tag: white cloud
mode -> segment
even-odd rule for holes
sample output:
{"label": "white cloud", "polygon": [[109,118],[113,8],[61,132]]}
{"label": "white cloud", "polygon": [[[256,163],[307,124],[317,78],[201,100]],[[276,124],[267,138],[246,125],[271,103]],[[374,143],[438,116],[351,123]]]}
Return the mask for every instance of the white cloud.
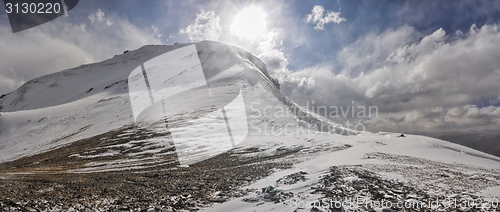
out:
{"label": "white cloud", "polygon": [[283,40],[282,36],[282,32],[283,30],[275,28],[271,30],[264,33],[259,37],[258,42],[258,46],[257,50],[261,52],[264,52],[269,51],[273,49],[278,48],[281,46],[281,41]]}
{"label": "white cloud", "polygon": [[283,78],[283,75],[287,75],[289,74],[287,69],[288,61],[284,53],[281,49],[282,43],[283,30],[275,28],[266,32],[259,38],[257,52],[259,53],[258,57],[265,63],[269,72],[271,76],[278,79]]}
{"label": "white cloud", "polygon": [[13,34],[8,26],[0,26],[0,49],[3,49],[0,53],[0,94],[11,92],[26,81],[48,74],[60,71],[87,63],[100,61],[121,53],[128,49],[136,49],[144,45],[161,43],[156,34],[153,30],[149,31],[141,29],[122,18],[112,15],[105,14],[100,9],[91,14],[79,23],[73,23],[65,16],[37,27]]}
{"label": "white cloud", "polygon": [[95,14],[91,13],[88,17],[92,24],[96,21],[103,22],[101,21],[105,21],[105,17],[104,19],[105,13],[103,12],[99,9],[98,10]]}
{"label": "white cloud", "polygon": [[[500,31],[496,25],[486,25],[480,28],[473,26],[470,31],[458,38],[450,39],[448,33],[441,29],[420,38],[413,28],[407,27],[388,31],[377,35],[373,34],[365,36],[341,51],[335,63],[325,64],[295,72],[288,71],[281,87],[283,92],[304,106],[308,102],[315,101],[315,105],[338,106],[377,106],[379,110],[379,117],[360,121],[373,130],[429,131],[498,129],[500,125],[500,108],[492,105],[499,105],[500,73]],[[345,120],[335,120],[341,122]]]}
{"label": "white cloud", "polygon": [[306,20],[307,24],[308,23],[316,24],[315,25],[314,29],[318,30],[322,30],[324,29],[324,25],[331,22],[338,24],[342,22],[342,21],[346,21],[346,19],[342,17],[340,17],[340,12],[327,11],[327,13],[324,17],[324,7],[320,5],[315,5],[312,10],[312,13],[307,15]]}
{"label": "white cloud", "polygon": [[[7,72],[1,72],[2,75],[0,75],[0,91],[2,90],[1,89],[9,90],[10,91],[15,89],[19,87],[23,84],[25,83],[25,79],[21,77],[18,77],[13,69],[11,67],[12,72],[10,74],[7,70]],[[2,95],[4,93],[0,92],[1,94],[0,95]]]}
{"label": "white cloud", "polygon": [[189,25],[184,29],[179,31],[184,34],[187,34],[189,39],[193,42],[196,42],[204,40],[209,40],[218,41],[218,40],[222,33],[222,29],[219,24],[220,18],[216,15],[214,11],[201,11],[197,16],[194,22]]}
{"label": "white cloud", "polygon": [[[279,77],[281,76],[289,74],[287,69],[286,68],[288,64],[288,62],[286,58],[284,53],[282,51],[275,49],[265,51],[258,56],[266,65],[269,72],[271,76],[277,78],[278,80],[283,77]],[[283,83],[283,80],[279,81]]]}

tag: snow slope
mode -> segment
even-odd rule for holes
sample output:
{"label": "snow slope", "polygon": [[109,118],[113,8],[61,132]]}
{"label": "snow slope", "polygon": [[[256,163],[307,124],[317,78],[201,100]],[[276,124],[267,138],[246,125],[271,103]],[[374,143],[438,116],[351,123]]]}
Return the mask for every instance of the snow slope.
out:
{"label": "snow slope", "polygon": [[[344,203],[343,211],[380,211],[392,208],[376,205],[383,201],[391,201],[394,205],[393,210],[403,210],[395,204],[414,201],[422,205],[407,205],[406,210],[410,209],[418,211],[428,209],[443,211],[469,210],[475,206],[481,208],[480,201],[490,200],[494,203],[500,201],[500,158],[465,147],[429,137],[412,135],[402,138],[391,135],[368,134],[353,136],[335,136],[318,134],[310,137],[307,142],[294,136],[282,138],[283,142],[279,146],[322,147],[350,147],[326,151],[307,157],[292,168],[277,172],[244,188],[253,192],[249,195],[233,199],[228,202],[216,205],[203,211],[326,211],[337,208],[330,203]],[[278,189],[277,200],[264,199],[260,189],[270,185]],[[497,211],[500,207],[496,204],[482,205],[484,211]],[[441,199],[445,204],[437,207],[423,204]],[[302,173],[303,178],[293,181],[291,176]],[[335,178],[330,178],[332,169],[336,170]],[[373,173],[368,177],[359,173]],[[271,146],[271,143],[260,143],[264,146]],[[325,182],[335,182],[327,187]],[[254,145],[260,139],[255,139]],[[380,181],[387,181],[385,185]],[[377,197],[381,193],[383,197]]]}
{"label": "snow slope", "polygon": [[[249,122],[248,126],[250,135],[273,129],[286,129],[293,132],[300,128],[325,131],[329,130],[344,134],[352,132],[337,126],[323,118],[308,112],[291,101],[280,92],[275,82],[268,74],[265,65],[256,57],[241,49],[214,42],[207,41],[194,44],[181,44],[170,46],[145,46],[141,48],[99,63],[85,65],[38,78],[28,82],[13,92],[0,99],[1,112],[0,121],[0,161],[7,161],[59,147],[81,139],[90,137],[124,127],[136,125],[129,93],[129,77],[133,70],[153,59],[171,52],[188,48],[195,49],[205,76],[213,90],[226,86],[238,86],[243,97]],[[172,113],[170,119],[181,120],[172,130],[187,131],[190,120],[197,120],[198,114],[186,115],[182,109],[187,108],[195,109],[199,112],[203,110],[199,105],[200,94],[192,93],[182,93],[183,97],[193,101],[169,101],[170,109],[178,110]],[[215,105],[222,104],[224,93],[220,91],[211,103]],[[211,119],[205,126],[216,126],[217,119]],[[177,59],[169,65],[182,66],[182,60]],[[273,117],[264,116],[268,114],[279,114]],[[201,113],[206,114],[213,111],[207,110]]]}

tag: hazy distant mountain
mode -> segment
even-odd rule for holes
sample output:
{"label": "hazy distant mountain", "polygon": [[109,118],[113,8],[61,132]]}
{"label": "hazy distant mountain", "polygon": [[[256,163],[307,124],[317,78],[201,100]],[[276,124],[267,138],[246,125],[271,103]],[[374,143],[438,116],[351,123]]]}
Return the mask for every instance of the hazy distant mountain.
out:
{"label": "hazy distant mountain", "polygon": [[466,134],[454,134],[456,135],[450,134],[446,135],[434,136],[437,138],[448,141],[466,146],[480,151],[500,157],[500,134],[484,133],[468,133]]}

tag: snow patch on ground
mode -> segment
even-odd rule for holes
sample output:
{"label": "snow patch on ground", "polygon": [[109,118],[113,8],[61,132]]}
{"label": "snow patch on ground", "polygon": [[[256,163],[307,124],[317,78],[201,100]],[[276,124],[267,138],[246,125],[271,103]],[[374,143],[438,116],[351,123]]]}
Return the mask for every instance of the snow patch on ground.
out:
{"label": "snow patch on ground", "polygon": [[[382,135],[370,135],[366,136],[345,136],[338,140],[333,136],[317,136],[313,137],[316,146],[322,143],[345,143],[353,147],[335,152],[324,151],[296,165],[290,169],[277,172],[244,188],[256,191],[248,196],[233,199],[226,203],[208,208],[203,211],[300,211],[329,211],[321,208],[314,209],[304,206],[307,201],[324,203],[347,198],[356,198],[369,199],[381,201],[423,202],[437,198],[457,198],[457,202],[465,204],[466,198],[475,199],[498,195],[500,180],[500,164],[495,157],[483,154],[479,157],[468,154],[461,154],[458,161],[447,158],[456,154],[456,150],[436,146],[446,143],[431,138],[409,135],[405,138]],[[279,193],[274,200],[264,199],[260,189],[270,185],[275,186]],[[365,205],[351,208],[344,206],[345,211],[368,210],[380,210],[384,208],[370,208]],[[291,176],[300,176],[300,173],[307,173],[293,184],[279,183]],[[479,153],[474,150],[464,147],[460,147],[463,152]],[[453,211],[458,208],[434,208],[445,211]],[[303,203],[302,207],[296,207],[299,202]],[[431,155],[429,151],[439,155]]]}

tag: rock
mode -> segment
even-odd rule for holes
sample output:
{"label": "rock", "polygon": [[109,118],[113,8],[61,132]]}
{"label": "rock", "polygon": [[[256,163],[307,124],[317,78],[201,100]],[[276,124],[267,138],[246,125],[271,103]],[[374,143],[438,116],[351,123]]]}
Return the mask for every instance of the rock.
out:
{"label": "rock", "polygon": [[174,212],[175,211],[172,207],[168,206],[165,207],[167,208],[162,209],[162,212]]}
{"label": "rock", "polygon": [[30,207],[25,207],[24,209],[27,211],[36,211],[34,208]]}
{"label": "rock", "polygon": [[210,198],[209,201],[211,202],[222,203],[228,200],[225,198]]}
{"label": "rock", "polygon": [[121,206],[117,209],[119,210],[128,211],[130,210],[129,207],[125,206]]}

